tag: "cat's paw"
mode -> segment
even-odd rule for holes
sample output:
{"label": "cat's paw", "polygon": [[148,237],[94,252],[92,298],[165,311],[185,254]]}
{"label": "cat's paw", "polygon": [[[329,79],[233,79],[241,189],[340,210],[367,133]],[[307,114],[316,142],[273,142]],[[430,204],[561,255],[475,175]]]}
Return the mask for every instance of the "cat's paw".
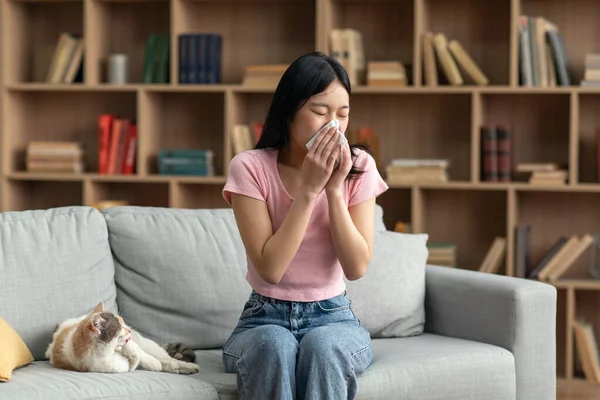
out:
{"label": "cat's paw", "polygon": [[166,372],[178,374],[193,374],[199,372],[199,366],[196,364],[172,359],[162,361],[162,371]]}

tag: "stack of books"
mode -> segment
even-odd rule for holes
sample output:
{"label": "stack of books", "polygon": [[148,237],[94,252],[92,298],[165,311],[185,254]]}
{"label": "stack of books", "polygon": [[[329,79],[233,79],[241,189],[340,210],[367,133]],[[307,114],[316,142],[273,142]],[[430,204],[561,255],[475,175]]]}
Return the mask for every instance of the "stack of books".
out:
{"label": "stack of books", "polygon": [[273,64],[269,65],[250,65],[246,67],[245,74],[243,80],[243,85],[250,86],[256,86],[260,87],[267,86],[277,86],[283,74],[289,65],[285,64]]}
{"label": "stack of books", "polygon": [[448,179],[447,169],[450,161],[443,159],[411,159],[399,158],[392,160],[390,164],[386,167],[386,174],[388,182],[395,184],[403,184],[419,182],[446,182]]}
{"label": "stack of books", "polygon": [[215,175],[214,170],[214,152],[209,149],[163,149],[158,152],[158,165],[159,173],[163,175],[189,175],[211,177]]}
{"label": "stack of books", "polygon": [[427,264],[440,265],[438,266],[456,267],[456,257],[457,245],[452,243],[430,243],[427,245],[429,253],[427,260]]}
{"label": "stack of books", "polygon": [[407,85],[407,79],[405,67],[399,61],[372,61],[368,63],[367,81],[367,85],[373,87],[402,87]]}
{"label": "stack of books", "polygon": [[585,65],[584,78],[581,82],[581,86],[600,86],[600,54],[590,53],[592,54],[586,54],[585,59]]}
{"label": "stack of books", "polygon": [[66,173],[80,173],[84,171],[83,150],[78,142],[60,141],[33,141],[28,143],[26,154],[26,168],[28,172]]}
{"label": "stack of books", "polygon": [[559,164],[555,163],[521,163],[516,166],[517,173],[528,175],[528,180],[530,184],[539,185],[565,185],[568,179],[568,171]]}

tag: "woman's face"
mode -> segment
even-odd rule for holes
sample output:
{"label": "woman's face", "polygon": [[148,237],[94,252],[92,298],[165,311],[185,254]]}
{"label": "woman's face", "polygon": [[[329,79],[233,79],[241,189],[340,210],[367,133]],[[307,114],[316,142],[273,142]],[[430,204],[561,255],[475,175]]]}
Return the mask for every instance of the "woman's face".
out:
{"label": "woman's face", "polygon": [[342,84],[338,81],[334,81],[322,92],[310,97],[306,103],[299,109],[290,125],[291,141],[305,149],[306,143],[312,138],[317,131],[333,119],[337,119],[340,123],[339,129],[344,135],[348,126],[349,114],[349,97],[348,93]]}

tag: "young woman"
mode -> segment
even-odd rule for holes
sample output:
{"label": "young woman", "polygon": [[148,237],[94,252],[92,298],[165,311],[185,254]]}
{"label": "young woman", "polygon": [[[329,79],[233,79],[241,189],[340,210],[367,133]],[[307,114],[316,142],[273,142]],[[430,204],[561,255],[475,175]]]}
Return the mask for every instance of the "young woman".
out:
{"label": "young woman", "polygon": [[[356,145],[340,145],[340,136],[348,126],[350,85],[346,71],[336,60],[320,53],[309,53],[295,60],[284,73],[274,94],[257,148],[236,155],[230,163],[223,196],[232,207],[247,255],[247,279],[253,290],[240,316],[238,324],[223,348],[223,360],[227,372],[237,372],[238,391],[241,399],[353,399],[358,391],[357,377],[372,363],[372,351],[369,332],[363,328],[350,307],[351,302],[345,293],[344,275],[349,281],[359,279],[366,271],[372,252],[374,229],[375,198],[389,188],[379,174],[372,156],[363,148]],[[318,130],[334,118],[340,122],[340,127],[325,130],[308,150],[305,146]]]}

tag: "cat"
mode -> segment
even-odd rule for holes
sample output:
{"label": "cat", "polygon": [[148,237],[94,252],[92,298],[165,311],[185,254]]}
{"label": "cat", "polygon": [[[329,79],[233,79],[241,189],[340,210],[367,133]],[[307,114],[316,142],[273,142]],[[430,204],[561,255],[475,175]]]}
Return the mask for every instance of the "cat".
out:
{"label": "cat", "polygon": [[141,369],[151,371],[181,374],[191,374],[199,372],[199,366],[194,363],[181,360],[171,357],[163,347],[127,326],[122,317],[117,314],[106,312],[102,301],[91,313],[68,319],[59,324],[45,353],[47,359],[57,368],[81,372],[123,373]]}

